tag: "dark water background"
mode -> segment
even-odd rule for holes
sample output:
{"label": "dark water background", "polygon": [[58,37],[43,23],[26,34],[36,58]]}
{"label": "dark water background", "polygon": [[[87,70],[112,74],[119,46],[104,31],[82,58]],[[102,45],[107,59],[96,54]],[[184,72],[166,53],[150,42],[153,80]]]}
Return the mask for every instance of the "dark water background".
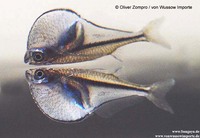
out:
{"label": "dark water background", "polygon": [[200,130],[200,86],[199,84],[200,80],[198,74],[196,77],[183,80],[176,79],[176,86],[167,94],[167,99],[174,110],[176,114],[170,114],[157,108],[150,102],[146,100],[132,107],[130,107],[118,113],[111,118],[105,119],[95,115],[92,116],[80,123],[66,124],[59,123],[51,120],[41,113],[32,98],[28,89],[28,85],[25,79],[10,82],[2,86],[0,101],[0,138],[53,138],[57,137],[62,138],[62,137],[69,138],[103,138],[101,137],[110,138],[154,138],[154,135],[159,134],[172,134],[172,130]]}

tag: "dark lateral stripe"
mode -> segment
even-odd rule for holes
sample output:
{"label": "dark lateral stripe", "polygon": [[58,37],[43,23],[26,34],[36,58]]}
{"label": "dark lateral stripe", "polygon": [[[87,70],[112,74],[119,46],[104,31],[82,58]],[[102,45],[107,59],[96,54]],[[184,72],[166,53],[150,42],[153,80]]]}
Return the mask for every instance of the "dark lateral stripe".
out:
{"label": "dark lateral stripe", "polygon": [[113,84],[105,82],[100,82],[86,79],[80,78],[76,78],[77,81],[82,82],[84,81],[86,84],[88,83],[92,85],[97,85],[107,87],[105,86],[110,87],[117,88],[128,89],[132,90],[143,91],[148,93],[150,91],[147,90],[135,87],[135,88],[127,86],[117,84]]}
{"label": "dark lateral stripe", "polygon": [[108,44],[117,43],[124,41],[127,41],[132,39],[136,39],[140,38],[145,37],[144,34],[141,34],[136,36],[124,38],[114,39],[106,41],[102,41],[100,42],[87,44],[81,47],[78,47],[76,50],[75,48],[73,52],[77,51],[78,49],[78,51],[81,50],[93,47],[100,46]]}

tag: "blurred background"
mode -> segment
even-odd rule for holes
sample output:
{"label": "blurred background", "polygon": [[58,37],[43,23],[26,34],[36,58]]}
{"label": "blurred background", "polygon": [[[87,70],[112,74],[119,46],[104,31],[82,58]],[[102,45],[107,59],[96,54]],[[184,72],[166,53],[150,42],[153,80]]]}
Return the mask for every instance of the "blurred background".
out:
{"label": "blurred background", "polygon": [[[59,137],[80,138],[104,137],[109,138],[113,137],[118,138],[126,137],[145,138],[152,138],[157,134],[171,134],[171,130],[195,130],[200,128],[200,38],[200,0],[194,0],[188,1],[170,0],[166,1],[154,0],[151,1],[143,0],[138,1],[134,0],[127,1],[115,0],[106,1],[82,0],[68,0],[52,1],[48,0],[44,1],[38,0],[22,0],[14,1],[8,0],[1,2],[0,9],[1,24],[0,39],[0,137],[5,138],[12,138]],[[84,18],[101,26],[123,30],[132,31],[137,31],[141,29],[151,20],[161,17],[166,18],[160,29],[160,34],[171,44],[171,49],[167,49],[152,43],[136,43],[127,45],[118,49],[114,54],[123,61],[121,62],[115,60],[112,56],[108,56],[92,61],[67,65],[64,67],[93,68],[104,68],[112,73],[115,69],[120,68],[115,74],[121,78],[133,82],[143,84],[148,84],[173,77],[176,81],[176,86],[167,94],[167,100],[176,113],[172,115],[155,107],[152,103],[146,100],[134,106],[128,108],[107,119],[104,119],[94,115],[80,123],[70,124],[64,124],[52,121],[41,113],[31,97],[24,73],[26,69],[35,68],[35,66],[24,65],[23,59],[26,49],[26,45],[29,31],[36,18],[44,12],[55,8],[66,8],[74,10]],[[134,9],[136,10],[115,9],[115,5],[136,5],[140,6],[144,5],[158,6],[156,5],[174,6],[178,5],[183,6],[192,6],[192,10],[144,10]]]}

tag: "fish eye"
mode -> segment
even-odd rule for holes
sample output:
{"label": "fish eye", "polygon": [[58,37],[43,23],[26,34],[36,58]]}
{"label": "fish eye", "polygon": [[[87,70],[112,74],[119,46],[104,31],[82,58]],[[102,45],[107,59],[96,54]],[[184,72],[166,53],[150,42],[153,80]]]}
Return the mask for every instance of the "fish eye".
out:
{"label": "fish eye", "polygon": [[34,74],[34,78],[37,80],[43,79],[45,77],[45,73],[41,70],[36,70]]}
{"label": "fish eye", "polygon": [[32,56],[33,56],[34,61],[39,62],[43,61],[44,57],[44,54],[41,52],[34,52]]}

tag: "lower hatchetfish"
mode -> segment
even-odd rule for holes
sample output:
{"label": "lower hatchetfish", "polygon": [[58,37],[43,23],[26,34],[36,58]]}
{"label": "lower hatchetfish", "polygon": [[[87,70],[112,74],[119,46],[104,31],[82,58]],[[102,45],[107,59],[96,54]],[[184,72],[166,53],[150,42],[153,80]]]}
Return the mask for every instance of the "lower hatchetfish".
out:
{"label": "lower hatchetfish", "polygon": [[[97,71],[84,69],[64,68],[51,69],[43,68],[38,69],[31,69],[26,71],[26,77],[29,84],[30,90],[33,98],[35,102],[43,113],[50,118],[57,121],[64,122],[76,122],[82,120],[91,114],[97,112],[99,108],[100,108],[107,103],[111,103],[119,99],[136,96],[136,98],[142,97],[146,98],[159,108],[172,113],[174,112],[165,99],[165,96],[167,93],[175,83],[174,79],[169,79],[165,81],[153,83],[152,85],[141,85],[122,80],[114,75]],[[109,110],[101,114],[108,112],[113,112]]]}
{"label": "lower hatchetfish", "polygon": [[23,62],[36,65],[53,64],[62,64],[80,62],[93,60],[102,57],[106,55],[112,55],[113,52],[120,47],[131,43],[144,41],[156,43],[165,46],[169,46],[160,36],[158,30],[162,19],[159,19],[152,21],[145,27],[141,31],[135,32],[123,31],[99,26],[82,18],[74,12],[70,10],[60,9],[56,9],[58,10],[53,10],[43,13],[34,23],[29,33],[27,45],[27,50]]}

